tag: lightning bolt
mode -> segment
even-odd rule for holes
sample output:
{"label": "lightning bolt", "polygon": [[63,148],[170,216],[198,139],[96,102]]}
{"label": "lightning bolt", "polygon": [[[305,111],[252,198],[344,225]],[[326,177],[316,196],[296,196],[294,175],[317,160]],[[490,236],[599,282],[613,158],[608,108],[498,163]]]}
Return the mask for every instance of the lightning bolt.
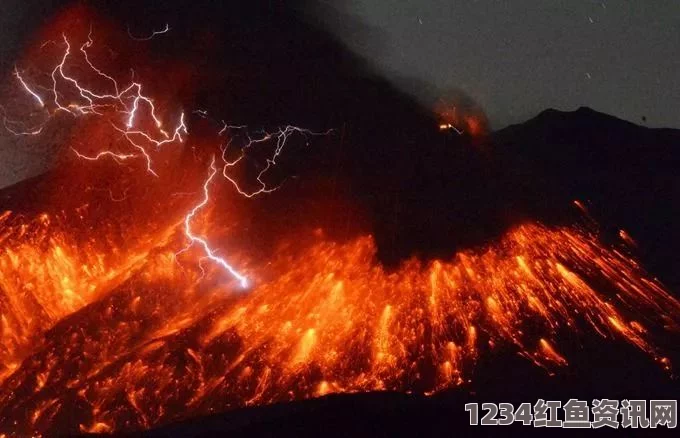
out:
{"label": "lightning bolt", "polygon": [[214,253],[206,239],[197,235],[192,231],[191,224],[192,220],[200,210],[204,208],[209,202],[210,198],[208,188],[218,171],[215,165],[215,158],[213,155],[210,165],[208,177],[203,184],[203,199],[185,216],[184,223],[184,232],[186,236],[190,241],[189,245],[174,255],[176,256],[186,251],[195,244],[199,245],[203,250],[206,255],[205,258],[209,259],[226,270],[238,280],[242,288],[247,288],[249,283],[247,278],[241,274],[225,260]]}
{"label": "lightning bolt", "polygon": [[15,121],[10,120],[3,116],[3,124],[6,130],[12,134],[16,136],[35,136],[41,134],[44,126],[39,126],[35,128],[26,130],[17,130],[14,126],[20,125],[20,123]]}
{"label": "lightning bolt", "polygon": [[30,88],[21,75],[17,67],[15,65],[14,75],[18,80],[26,92],[30,94],[36,101],[41,108],[45,106],[44,102],[40,96],[34,91]]}
{"label": "lightning bolt", "polygon": [[[60,60],[51,72],[52,113],[48,113],[48,118],[55,112],[65,112],[74,116],[93,114],[103,116],[102,110],[107,108],[123,115],[122,124],[112,123],[114,129],[121,133],[128,143],[136,152],[123,154],[110,151],[103,151],[93,155],[87,155],[73,149],[78,158],[92,161],[107,158],[113,158],[117,160],[126,160],[139,157],[145,161],[147,173],[159,177],[153,166],[151,154],[148,149],[149,145],[157,151],[166,144],[184,141],[184,135],[189,135],[183,112],[171,135],[163,129],[163,123],[158,114],[153,99],[143,94],[142,83],[133,81],[125,87],[121,87],[116,79],[96,66],[92,61],[88,51],[93,46],[92,27],[86,40],[79,49],[86,66],[106,83],[113,91],[99,92],[83,85],[78,79],[67,72],[68,66],[73,56],[72,46],[66,35],[62,33],[62,42],[65,48]],[[16,66],[14,74],[24,90],[32,97],[41,108],[46,108],[46,102],[26,81]],[[4,118],[3,123],[7,131],[15,135],[39,135],[42,131],[42,126],[32,129],[16,129],[17,123]],[[137,128],[137,122],[142,108],[147,109],[146,113],[153,121],[158,131],[157,135]],[[79,97],[82,102],[66,104],[62,103],[63,83],[69,84]]]}
{"label": "lightning bolt", "polygon": [[102,151],[94,156],[89,156],[79,153],[75,148],[71,148],[72,150],[79,158],[90,161],[96,161],[104,157],[111,157],[117,160],[123,161],[132,158],[134,158],[138,155],[132,154],[125,154],[115,153],[111,151]]}
{"label": "lightning bolt", "polygon": [[[326,135],[333,131],[317,132],[290,125],[288,125],[272,133],[264,132],[258,137],[254,138],[248,133],[246,133],[247,140],[238,157],[231,161],[226,158],[228,146],[232,143],[233,137],[222,150],[222,159],[224,163],[222,174],[232,185],[239,194],[247,198],[252,198],[258,195],[274,192],[278,187],[269,187],[263,179],[267,172],[276,164],[276,160],[282,152],[288,140],[292,134],[298,133],[306,137],[313,135]],[[203,184],[203,199],[185,216],[184,225],[184,233],[190,243],[175,255],[176,257],[196,244],[200,246],[205,254],[205,258],[209,259],[226,270],[238,280],[242,288],[247,288],[249,283],[247,277],[240,273],[222,257],[217,256],[207,238],[198,236],[192,231],[191,223],[196,214],[210,202],[209,192],[208,188],[218,172],[215,156],[213,156],[210,164],[208,177]],[[254,190],[248,191],[241,187],[237,180],[227,173],[228,169],[242,161],[246,156],[246,151],[258,144],[268,143],[274,141],[274,150],[271,156],[267,158],[265,167],[258,173],[257,180],[259,187]],[[229,125],[225,124],[220,134],[229,129],[246,130],[246,125]],[[201,115],[206,116],[206,112],[202,110]]]}
{"label": "lightning bolt", "polygon": [[[258,195],[273,192],[280,187],[269,187],[263,179],[272,167],[276,165],[276,161],[282,152],[290,136],[296,133],[303,135],[304,137],[313,136],[326,135],[330,134],[333,130],[328,130],[324,132],[316,132],[290,125],[288,125],[272,133],[264,132],[258,137],[254,138],[248,133],[246,133],[247,140],[245,144],[241,149],[241,153],[237,158],[230,161],[226,157],[228,149],[231,144],[231,140],[222,149],[222,159],[224,163],[222,174],[225,179],[229,181],[240,194],[248,198],[252,198]],[[273,142],[275,146],[273,154],[266,160],[266,164],[256,177],[258,188],[250,191],[244,190],[234,178],[229,175],[229,170],[242,161],[246,156],[246,152],[255,145],[269,142]],[[225,124],[220,133],[221,134],[230,129],[245,129],[246,127],[242,125],[229,125]]]}
{"label": "lightning bolt", "polygon": [[130,38],[136,41],[148,41],[152,39],[158,35],[164,34],[170,31],[171,30],[168,23],[166,23],[164,28],[158,31],[154,30],[149,36],[145,37],[137,37],[132,34],[130,29],[128,25],[127,32]]}

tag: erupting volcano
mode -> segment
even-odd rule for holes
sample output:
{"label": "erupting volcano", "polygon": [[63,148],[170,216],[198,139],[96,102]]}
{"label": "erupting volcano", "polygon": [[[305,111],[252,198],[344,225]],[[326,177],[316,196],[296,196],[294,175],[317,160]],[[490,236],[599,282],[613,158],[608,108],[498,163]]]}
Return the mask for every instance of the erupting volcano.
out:
{"label": "erupting volcano", "polygon": [[[0,215],[0,436],[141,430],[235,408],[314,398],[333,393],[395,391],[429,395],[448,390],[465,391],[474,386],[476,365],[501,353],[518,355],[550,376],[564,371],[582,339],[635,348],[671,379],[674,375],[667,340],[680,330],[680,302],[636,260],[636,242],[623,230],[615,240],[604,235],[581,201],[574,206],[581,219],[557,225],[526,218],[477,246],[451,248],[443,258],[412,255],[392,264],[383,264],[374,232],[358,226],[341,236],[316,222],[311,208],[308,222],[295,223],[263,199],[285,193],[277,202],[295,204],[296,179],[278,168],[289,152],[295,160],[305,160],[318,142],[344,135],[343,126],[281,126],[265,129],[223,121],[223,116],[201,108],[181,107],[174,93],[163,94],[163,84],[144,84],[145,76],[115,65],[106,41],[98,38],[98,27],[77,22],[67,29],[56,25],[31,54],[18,61],[9,79],[17,97],[4,107],[5,126],[11,135],[39,141],[56,123],[69,126],[58,168],[34,180],[4,191],[6,203]],[[481,116],[454,116],[442,129],[465,120],[465,131],[474,136],[487,127]],[[171,25],[145,36],[128,35],[133,45],[173,36]]]}

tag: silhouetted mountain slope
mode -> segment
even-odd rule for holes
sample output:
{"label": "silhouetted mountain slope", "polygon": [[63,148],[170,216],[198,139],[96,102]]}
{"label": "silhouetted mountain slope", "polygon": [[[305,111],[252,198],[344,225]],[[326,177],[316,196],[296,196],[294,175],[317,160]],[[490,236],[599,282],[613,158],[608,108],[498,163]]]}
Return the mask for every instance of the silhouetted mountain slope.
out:
{"label": "silhouetted mountain slope", "polygon": [[501,160],[514,183],[513,193],[522,199],[523,207],[530,215],[555,221],[565,218],[563,208],[576,199],[582,201],[605,229],[624,229],[636,239],[651,272],[660,275],[674,291],[680,284],[680,278],[674,266],[674,260],[680,248],[680,236],[673,212],[680,211],[680,174],[676,171],[680,156],[680,131],[668,129],[648,129],[587,108],[581,108],[572,112],[547,110],[525,123],[506,128],[493,134],[494,154]]}
{"label": "silhouetted mountain slope", "polygon": [[[680,389],[680,385],[646,362],[634,352],[592,344],[585,347],[583,354],[570,364],[572,371],[558,376],[552,376],[514,354],[500,355],[481,364],[475,375],[477,383],[426,397],[422,395],[386,392],[334,395],[309,400],[242,409],[172,424],[148,431],[121,435],[127,437],[207,437],[224,435],[251,437],[280,436],[311,437],[341,437],[486,436],[545,436],[545,429],[517,424],[501,427],[469,426],[469,415],[464,408],[466,403],[502,402],[511,403],[516,407],[527,402],[534,404],[538,399],[566,401],[571,398],[589,401],[601,398],[618,399],[673,399]],[[574,436],[569,430],[552,429],[551,434]],[[598,430],[598,436],[612,432],[620,435],[622,430]],[[625,433],[637,436],[628,429]]]}

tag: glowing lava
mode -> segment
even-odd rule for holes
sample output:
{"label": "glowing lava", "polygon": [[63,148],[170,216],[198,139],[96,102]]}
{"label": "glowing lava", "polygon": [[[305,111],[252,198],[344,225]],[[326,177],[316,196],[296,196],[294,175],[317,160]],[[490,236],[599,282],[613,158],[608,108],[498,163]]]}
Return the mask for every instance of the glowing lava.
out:
{"label": "glowing lava", "polygon": [[[286,244],[268,260],[259,260],[252,275],[260,280],[247,295],[229,293],[228,285],[206,286],[217,273],[210,269],[204,275],[180,266],[162,249],[122,285],[70,317],[68,324],[60,324],[7,378],[0,391],[0,424],[16,424],[11,430],[24,432],[54,432],[55,420],[68,411],[67,431],[87,431],[147,428],[170,421],[241,406],[313,397],[334,392],[423,389],[427,393],[467,383],[477,360],[502,346],[551,371],[567,365],[569,359],[561,349],[561,335],[579,333],[627,341],[666,367],[669,361],[655,348],[649,334],[664,325],[678,329],[680,304],[620,250],[604,248],[595,236],[573,228],[552,229],[529,223],[508,233],[501,241],[485,249],[457,253],[453,258],[425,264],[414,258],[394,271],[386,271],[375,259],[375,244],[369,235],[341,245],[318,236],[310,245]],[[52,299],[57,302],[65,297],[56,292]],[[25,256],[42,259],[38,253]]]}

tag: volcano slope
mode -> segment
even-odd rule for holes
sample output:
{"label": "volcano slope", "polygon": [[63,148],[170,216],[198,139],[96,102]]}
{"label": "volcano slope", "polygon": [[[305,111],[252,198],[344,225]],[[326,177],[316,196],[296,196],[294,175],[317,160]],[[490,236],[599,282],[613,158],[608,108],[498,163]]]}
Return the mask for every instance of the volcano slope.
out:
{"label": "volcano slope", "polygon": [[[231,429],[266,433],[274,428],[320,427],[326,421],[342,423],[355,414],[355,400],[394,429],[411,413],[415,422],[429,419],[432,412],[460,408],[461,399],[532,400],[539,397],[598,397],[600,392],[625,397],[669,397],[678,387],[671,368],[677,357],[678,300],[635,260],[636,245],[628,234],[616,234],[594,224],[584,202],[573,208],[582,218],[565,225],[565,209],[551,209],[549,203],[539,203],[534,213],[544,222],[525,221],[501,231],[482,245],[452,250],[449,257],[410,257],[395,266],[381,264],[375,239],[359,230],[336,239],[324,231],[324,217],[270,241],[269,251],[256,250],[228,236],[248,223],[265,223],[259,212],[277,211],[279,220],[287,221],[286,211],[272,207],[296,200],[305,189],[292,184],[249,211],[238,206],[245,201],[225,195],[205,220],[215,241],[228,247],[231,259],[248,270],[255,283],[251,290],[241,291],[219,268],[204,265],[199,257],[177,262],[182,236],[175,220],[158,220],[166,204],[158,201],[145,218],[101,195],[76,208],[36,213],[32,204],[22,211],[22,200],[41,198],[32,192],[60,184],[59,176],[48,174],[1,193],[15,209],[3,214],[2,295],[4,367],[1,393],[3,429],[9,433],[69,433],[143,430],[175,421],[238,408],[321,397],[335,393],[394,391],[416,395],[354,395],[322,401],[235,412],[206,422],[186,423],[164,431]],[[510,168],[527,177],[526,168],[541,173],[544,164],[529,165],[534,156],[527,155]],[[532,196],[508,198],[530,211]],[[530,187],[562,187],[558,179],[544,186],[546,175]],[[539,196],[558,205],[559,194],[546,190]],[[445,429],[450,426],[441,418],[427,427]],[[580,117],[606,117],[582,109]],[[360,428],[370,417],[347,426]],[[658,132],[634,128],[651,137]]]}

